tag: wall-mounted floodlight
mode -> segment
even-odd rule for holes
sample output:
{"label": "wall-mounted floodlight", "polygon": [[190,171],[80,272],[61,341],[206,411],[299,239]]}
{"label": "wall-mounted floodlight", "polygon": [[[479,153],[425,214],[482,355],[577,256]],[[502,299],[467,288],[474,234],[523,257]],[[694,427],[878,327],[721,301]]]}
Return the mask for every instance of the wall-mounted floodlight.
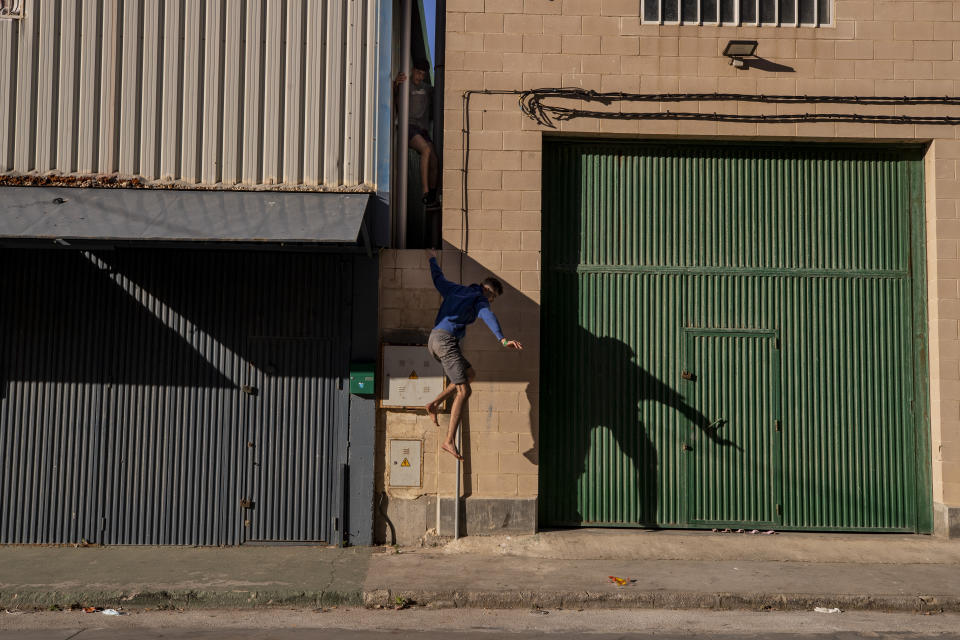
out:
{"label": "wall-mounted floodlight", "polygon": [[744,57],[754,56],[758,45],[757,40],[730,40],[727,44],[722,54],[730,58],[730,64],[737,68],[741,68],[745,67]]}

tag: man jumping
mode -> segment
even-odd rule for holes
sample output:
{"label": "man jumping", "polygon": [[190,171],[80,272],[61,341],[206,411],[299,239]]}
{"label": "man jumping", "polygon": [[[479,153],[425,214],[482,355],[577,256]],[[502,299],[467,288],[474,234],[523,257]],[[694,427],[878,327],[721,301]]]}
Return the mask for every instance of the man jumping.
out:
{"label": "man jumping", "polygon": [[448,281],[437,264],[435,251],[427,250],[433,283],[443,298],[434,326],[428,340],[428,349],[431,355],[440,362],[450,383],[425,409],[438,427],[438,409],[441,403],[455,393],[447,436],[441,448],[460,460],[464,459],[455,445],[455,438],[464,406],[471,393],[470,384],[476,376],[474,369],[462,354],[460,344],[467,326],[480,316],[504,347],[522,350],[522,346],[517,340],[506,340],[496,318],[489,306],[503,291],[502,285],[496,278],[488,277],[479,284],[465,286]]}

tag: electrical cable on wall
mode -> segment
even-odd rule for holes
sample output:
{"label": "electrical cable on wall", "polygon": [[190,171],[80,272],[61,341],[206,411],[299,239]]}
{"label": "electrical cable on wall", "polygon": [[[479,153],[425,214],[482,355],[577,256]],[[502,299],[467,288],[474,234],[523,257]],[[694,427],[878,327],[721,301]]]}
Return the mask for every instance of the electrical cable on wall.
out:
{"label": "electrical cable on wall", "polygon": [[937,116],[882,114],[833,113],[771,114],[731,114],[711,112],[663,112],[601,111],[545,104],[545,99],[556,98],[596,102],[606,105],[615,103],[714,102],[748,102],[772,104],[842,104],[868,106],[886,105],[891,106],[943,105],[960,106],[960,97],[942,96],[909,97],[889,96],[809,96],[717,93],[707,94],[637,94],[618,92],[603,93],[577,88],[550,88],[518,92],[521,111],[542,126],[554,127],[551,117],[562,121],[580,117],[635,120],[693,120],[760,123],[851,122],[893,124],[960,124],[960,116]]}
{"label": "electrical cable on wall", "polygon": [[623,120],[671,120],[782,124],[837,122],[872,124],[920,125],[960,125],[960,116],[836,113],[742,114],[707,112],[643,111],[607,111],[552,105],[544,102],[552,98],[600,103],[606,105],[617,103],[714,102],[749,102],[769,104],[821,104],[875,106],[914,106],[933,105],[960,106],[960,96],[818,96],[712,93],[650,93],[600,92],[578,88],[541,88],[532,90],[468,90],[463,93],[461,212],[461,254],[468,252],[468,176],[470,127],[469,118],[469,103],[472,95],[517,95],[521,112],[541,126],[556,128],[554,121],[567,121],[579,118],[597,118]]}

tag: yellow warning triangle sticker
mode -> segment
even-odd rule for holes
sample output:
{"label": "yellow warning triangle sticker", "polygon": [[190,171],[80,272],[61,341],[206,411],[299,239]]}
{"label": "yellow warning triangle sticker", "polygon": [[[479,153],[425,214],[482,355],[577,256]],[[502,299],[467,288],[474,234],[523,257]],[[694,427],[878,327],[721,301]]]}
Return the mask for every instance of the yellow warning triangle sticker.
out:
{"label": "yellow warning triangle sticker", "polygon": [[411,466],[408,459],[406,458],[404,458],[400,466],[403,467],[409,467]]}
{"label": "yellow warning triangle sticker", "polygon": [[418,376],[415,370],[413,370],[408,377],[408,379],[415,380],[419,379],[418,378]]}

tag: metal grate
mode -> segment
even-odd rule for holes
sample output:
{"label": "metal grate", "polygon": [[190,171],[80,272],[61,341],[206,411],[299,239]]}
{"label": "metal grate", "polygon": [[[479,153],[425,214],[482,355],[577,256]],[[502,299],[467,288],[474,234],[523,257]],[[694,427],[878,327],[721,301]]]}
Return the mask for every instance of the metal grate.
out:
{"label": "metal grate", "polygon": [[830,0],[643,0],[643,19],[644,23],[665,24],[760,26],[829,26],[832,18]]}
{"label": "metal grate", "polygon": [[0,19],[4,18],[11,19],[18,19],[23,17],[23,0],[0,0]]}

